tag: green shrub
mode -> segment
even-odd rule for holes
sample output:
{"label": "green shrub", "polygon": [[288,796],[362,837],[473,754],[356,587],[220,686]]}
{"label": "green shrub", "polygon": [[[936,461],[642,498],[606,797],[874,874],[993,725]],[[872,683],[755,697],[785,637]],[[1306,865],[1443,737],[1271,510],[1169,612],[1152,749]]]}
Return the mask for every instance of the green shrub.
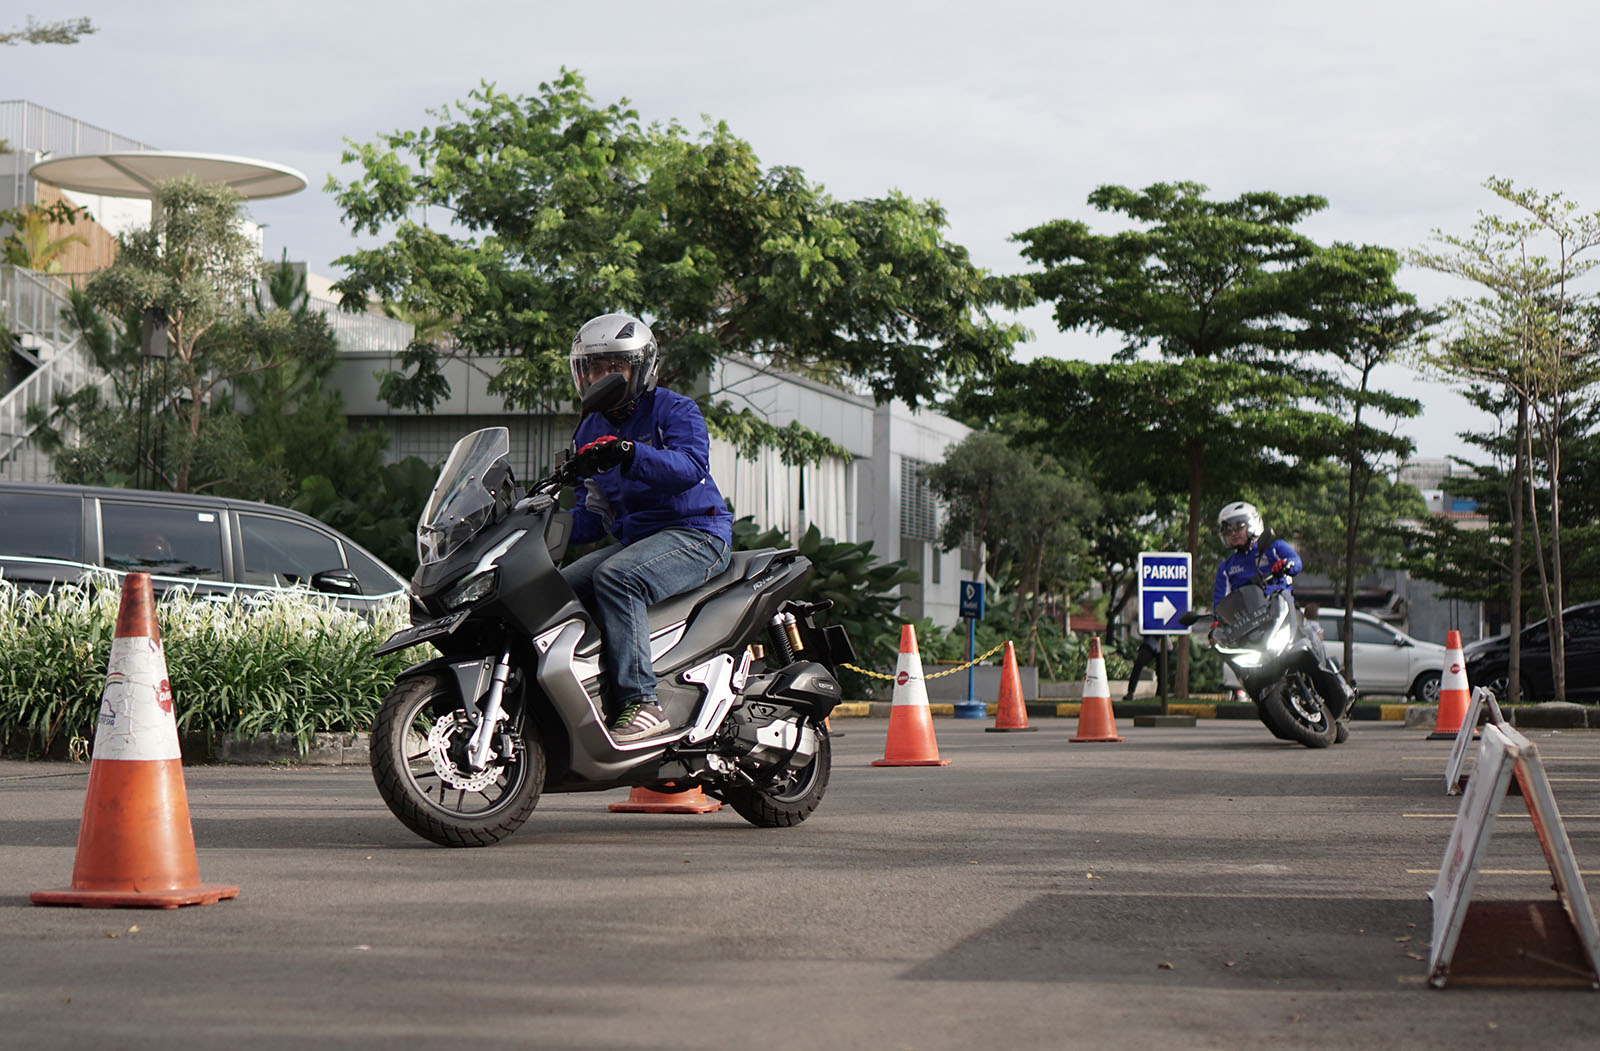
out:
{"label": "green shrub", "polygon": [[[366,731],[397,673],[418,658],[420,648],[375,658],[374,649],[406,622],[406,604],[397,599],[370,621],[309,592],[264,592],[257,598],[215,602],[172,591],[158,604],[157,615],[180,731],[208,735],[293,734],[303,751],[316,733]],[[41,596],[0,580],[0,737],[8,751],[36,755],[66,742],[77,755],[86,746],[99,710],[120,594],[114,577],[84,587],[64,587]]]}

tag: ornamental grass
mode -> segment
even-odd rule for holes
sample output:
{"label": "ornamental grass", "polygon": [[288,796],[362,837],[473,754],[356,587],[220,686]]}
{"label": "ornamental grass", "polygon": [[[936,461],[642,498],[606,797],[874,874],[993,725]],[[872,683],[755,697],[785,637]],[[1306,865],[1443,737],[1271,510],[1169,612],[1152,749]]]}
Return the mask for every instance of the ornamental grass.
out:
{"label": "ornamental grass", "polygon": [[[304,753],[318,734],[368,731],[381,701],[400,670],[431,652],[423,647],[375,658],[373,651],[408,619],[405,601],[397,599],[369,618],[346,610],[308,590],[260,593],[249,598],[215,602],[178,588],[163,595],[156,609],[180,733],[215,739],[228,736],[291,735]],[[0,739],[8,754],[87,756],[104,686],[120,592],[119,579],[110,575],[39,594],[0,579]]]}

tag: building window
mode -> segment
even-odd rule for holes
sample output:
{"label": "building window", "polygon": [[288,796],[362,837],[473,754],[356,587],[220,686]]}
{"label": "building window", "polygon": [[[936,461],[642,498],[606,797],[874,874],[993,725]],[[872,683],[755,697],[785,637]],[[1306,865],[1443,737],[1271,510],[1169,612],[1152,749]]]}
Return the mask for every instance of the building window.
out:
{"label": "building window", "polygon": [[928,542],[938,540],[938,508],[933,494],[921,472],[929,464],[907,457],[901,457],[900,535]]}

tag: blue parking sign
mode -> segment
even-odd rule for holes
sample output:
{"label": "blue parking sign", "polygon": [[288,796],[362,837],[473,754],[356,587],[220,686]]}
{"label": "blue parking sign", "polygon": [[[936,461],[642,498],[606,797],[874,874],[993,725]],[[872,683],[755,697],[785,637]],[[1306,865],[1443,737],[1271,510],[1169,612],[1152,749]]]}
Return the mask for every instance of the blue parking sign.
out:
{"label": "blue parking sign", "polygon": [[959,617],[975,619],[984,619],[984,588],[981,580],[965,580],[960,582],[960,594]]}
{"label": "blue parking sign", "polygon": [[1191,606],[1191,558],[1188,552],[1141,552],[1138,561],[1139,583],[1140,633],[1144,635],[1163,634],[1187,634],[1190,629],[1178,620]]}

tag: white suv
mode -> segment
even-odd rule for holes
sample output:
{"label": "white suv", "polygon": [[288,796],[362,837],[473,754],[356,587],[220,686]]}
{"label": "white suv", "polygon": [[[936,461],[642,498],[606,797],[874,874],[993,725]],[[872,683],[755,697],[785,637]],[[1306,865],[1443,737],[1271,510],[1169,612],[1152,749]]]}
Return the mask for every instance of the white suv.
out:
{"label": "white suv", "polygon": [[[1356,611],[1353,615],[1353,654],[1354,672],[1350,677],[1362,695],[1389,694],[1409,694],[1420,703],[1437,703],[1446,649],[1443,645],[1414,639],[1368,614]],[[1343,610],[1319,609],[1318,620],[1324,631],[1327,651],[1336,664],[1343,664]]]}

